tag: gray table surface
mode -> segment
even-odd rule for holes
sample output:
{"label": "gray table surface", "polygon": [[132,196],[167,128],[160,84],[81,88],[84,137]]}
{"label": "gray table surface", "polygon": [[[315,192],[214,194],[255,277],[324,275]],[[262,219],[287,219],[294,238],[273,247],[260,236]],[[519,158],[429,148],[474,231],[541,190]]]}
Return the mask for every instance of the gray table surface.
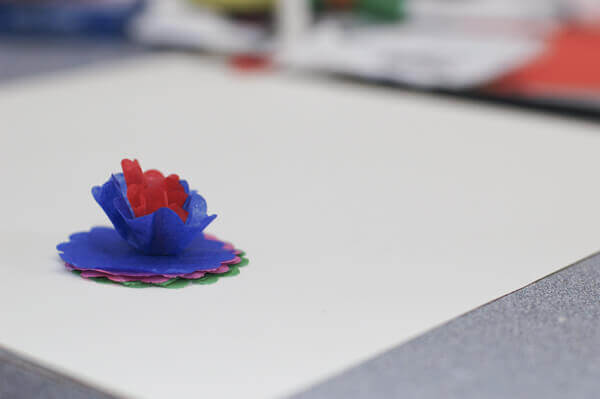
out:
{"label": "gray table surface", "polygon": [[110,399],[114,397],[88,385],[24,359],[11,352],[0,347],[0,399]]}
{"label": "gray table surface", "polygon": [[12,81],[52,73],[56,73],[75,69],[81,67],[122,60],[141,55],[144,51],[140,47],[122,40],[112,39],[97,40],[87,39],[46,39],[22,37],[10,38],[0,38],[0,83],[8,83]]}
{"label": "gray table surface", "polygon": [[600,385],[600,254],[596,254],[508,295],[489,303],[295,396],[296,399],[339,398],[537,398],[599,398]]}

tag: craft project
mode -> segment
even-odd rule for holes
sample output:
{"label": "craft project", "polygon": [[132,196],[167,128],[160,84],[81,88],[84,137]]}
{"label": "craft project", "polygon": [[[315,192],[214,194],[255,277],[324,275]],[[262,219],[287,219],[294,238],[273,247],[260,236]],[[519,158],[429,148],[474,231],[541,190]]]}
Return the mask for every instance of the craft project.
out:
{"label": "craft project", "polygon": [[190,190],[187,182],[172,174],[166,177],[156,169],[143,172],[137,160],[125,159],[121,162],[123,173],[112,174],[107,183],[92,188],[92,194],[115,227],[94,227],[90,231],[77,233],[70,236],[68,241],[56,246],[67,268],[83,277],[101,282],[111,282],[133,287],[159,286],[173,288],[182,287],[190,283],[207,284],[217,281],[219,277],[237,275],[240,267],[245,266],[248,262],[243,253],[231,244],[204,233],[204,229],[215,219],[217,215],[208,215],[205,199],[194,190]]}

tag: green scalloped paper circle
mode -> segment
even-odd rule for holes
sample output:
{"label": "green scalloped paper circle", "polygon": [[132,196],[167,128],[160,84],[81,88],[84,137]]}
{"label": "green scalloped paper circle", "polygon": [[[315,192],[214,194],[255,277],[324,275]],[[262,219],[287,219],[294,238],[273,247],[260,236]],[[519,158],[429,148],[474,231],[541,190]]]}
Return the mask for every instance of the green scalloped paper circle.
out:
{"label": "green scalloped paper circle", "polygon": [[[204,285],[213,284],[223,277],[231,277],[240,274],[239,268],[243,267],[249,264],[249,259],[245,257],[245,253],[241,252],[238,256],[242,259],[240,262],[234,265],[229,265],[229,271],[225,273],[217,274],[206,273],[203,277],[196,279],[173,278],[162,283],[147,283],[139,281],[119,282],[113,281],[105,277],[91,277],[86,279],[92,280],[98,283],[107,284],[118,284],[133,288],[145,288],[155,286],[166,288],[175,289],[182,288],[190,284],[197,284]],[[72,270],[72,273],[80,275],[82,271],[76,270]]]}

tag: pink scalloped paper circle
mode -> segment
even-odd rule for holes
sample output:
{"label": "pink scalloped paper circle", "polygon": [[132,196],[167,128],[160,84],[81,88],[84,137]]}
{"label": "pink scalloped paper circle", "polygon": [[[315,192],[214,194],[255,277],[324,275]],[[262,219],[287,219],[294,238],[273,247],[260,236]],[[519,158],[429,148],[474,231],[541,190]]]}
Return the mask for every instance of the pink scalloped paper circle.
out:
{"label": "pink scalloped paper circle", "polygon": [[[196,279],[201,278],[207,274],[222,274],[229,271],[229,265],[234,265],[241,262],[241,258],[237,256],[234,259],[222,262],[220,267],[213,269],[205,270],[184,274],[165,274],[155,275],[147,273],[119,273],[111,272],[100,269],[85,269],[79,268],[74,265],[67,263],[64,265],[70,270],[76,270],[81,272],[81,277],[88,278],[92,278],[103,277],[116,282],[127,282],[138,281],[146,283],[163,283],[173,278]],[[231,243],[224,242],[224,248],[235,251],[236,256],[243,252],[235,248]],[[212,240],[219,240],[214,236],[206,234],[204,238]]]}

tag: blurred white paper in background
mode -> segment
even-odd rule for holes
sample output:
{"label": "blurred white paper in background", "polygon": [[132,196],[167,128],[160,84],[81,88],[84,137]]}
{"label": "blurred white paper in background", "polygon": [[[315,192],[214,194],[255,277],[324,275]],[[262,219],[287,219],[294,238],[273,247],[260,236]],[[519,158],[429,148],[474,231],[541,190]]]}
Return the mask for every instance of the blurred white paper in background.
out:
{"label": "blurred white paper in background", "polygon": [[348,25],[338,20],[328,20],[323,22],[292,50],[282,53],[279,59],[282,63],[295,67],[334,72],[370,79],[396,82],[424,88],[464,89],[478,86],[513,68],[522,65],[543,50],[543,42],[538,38],[492,32],[477,32],[452,24],[439,25],[415,23],[408,23],[385,25]]}
{"label": "blurred white paper in background", "polygon": [[528,63],[544,51],[548,36],[566,22],[599,21],[600,2],[596,0],[533,0],[529,1],[507,0],[407,0],[402,4],[405,18],[389,23],[368,21],[356,15],[343,14],[331,15],[321,18],[293,49],[289,47],[279,54],[278,60],[286,66],[341,74],[372,80],[398,83],[421,88],[436,88],[450,90],[461,90],[475,88],[490,82]]}
{"label": "blurred white paper in background", "polygon": [[225,53],[248,52],[261,52],[267,50],[271,45],[268,33],[265,28],[257,24],[252,24],[230,19],[213,10],[177,0],[157,0],[150,3],[146,12],[134,20],[130,27],[129,34],[135,40],[143,44],[159,47],[170,47],[188,50],[198,50]]}
{"label": "blurred white paper in background", "polygon": [[423,18],[466,19],[477,18],[511,20],[546,20],[555,18],[563,7],[564,0],[529,0],[525,1],[517,0],[454,0],[450,1],[440,0],[405,0],[405,8],[408,15],[412,18]]}

